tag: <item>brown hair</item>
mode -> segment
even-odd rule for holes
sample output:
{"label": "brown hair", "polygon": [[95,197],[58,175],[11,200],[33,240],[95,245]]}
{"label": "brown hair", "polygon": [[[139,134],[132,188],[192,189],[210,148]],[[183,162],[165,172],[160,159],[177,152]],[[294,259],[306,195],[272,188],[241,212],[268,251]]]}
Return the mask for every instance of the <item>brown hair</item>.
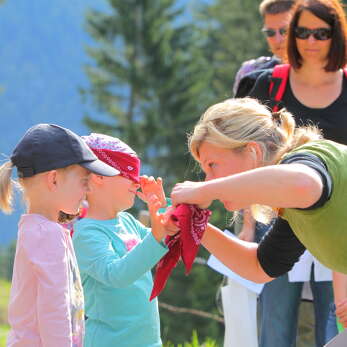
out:
{"label": "brown hair", "polygon": [[294,6],[295,2],[295,0],[264,0],[260,3],[259,7],[259,11],[262,17],[265,17],[265,15],[270,14],[278,14],[286,12],[290,10]]}
{"label": "brown hair", "polygon": [[289,26],[287,48],[287,53],[289,64],[295,69],[302,67],[302,58],[299,53],[297,48],[295,35],[294,31],[297,26],[300,17],[303,11],[309,11],[315,16],[327,23],[331,27],[332,31],[331,46],[328,55],[328,61],[324,69],[329,72],[336,71],[345,66],[346,62],[346,48],[347,28],[346,19],[343,6],[339,0],[302,0],[298,2],[293,11],[293,15],[292,20]]}

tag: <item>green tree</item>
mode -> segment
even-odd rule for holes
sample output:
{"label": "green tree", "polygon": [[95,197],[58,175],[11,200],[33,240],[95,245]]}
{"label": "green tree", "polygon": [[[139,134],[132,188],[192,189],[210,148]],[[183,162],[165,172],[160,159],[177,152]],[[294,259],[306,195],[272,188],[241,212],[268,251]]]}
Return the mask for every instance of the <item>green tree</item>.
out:
{"label": "green tree", "polygon": [[88,115],[85,119],[86,123],[91,129],[120,137],[134,148],[140,155],[144,164],[150,167],[155,175],[162,175],[168,184],[188,176],[191,170],[187,170],[188,157],[186,146],[186,132],[190,130],[207,104],[204,92],[207,88],[210,76],[200,50],[194,43],[196,39],[193,26],[184,22],[182,18],[182,9],[177,9],[174,0],[163,0],[154,2],[149,0],[133,1],[109,0],[113,13],[107,14],[92,10],[87,17],[87,29],[98,45],[88,48],[88,53],[96,63],[85,68],[90,81],[90,88],[83,90],[84,95],[91,97],[97,108],[112,118],[108,123],[97,121]]}
{"label": "green tree", "polygon": [[211,86],[215,100],[221,100],[226,98],[232,96],[232,88],[235,75],[243,61],[263,55],[268,55],[266,42],[261,32],[262,20],[258,10],[260,1],[248,0],[216,0],[206,5],[202,5],[196,16],[205,43],[204,47],[205,57],[209,64],[213,73]]}
{"label": "green tree", "polygon": [[15,253],[16,247],[16,243],[14,240],[8,247],[0,248],[0,278],[3,278],[9,281],[11,281],[12,277],[13,268]]}

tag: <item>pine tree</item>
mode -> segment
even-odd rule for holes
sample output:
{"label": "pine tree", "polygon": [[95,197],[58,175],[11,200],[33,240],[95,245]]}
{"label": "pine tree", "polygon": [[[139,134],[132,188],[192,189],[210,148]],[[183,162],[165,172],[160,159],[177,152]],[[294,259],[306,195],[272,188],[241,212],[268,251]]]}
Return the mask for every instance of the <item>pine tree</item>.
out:
{"label": "pine tree", "polygon": [[[85,118],[86,123],[92,130],[119,137],[135,149],[141,157],[145,171],[156,176],[162,175],[167,185],[195,176],[193,160],[188,152],[186,133],[191,130],[205,108],[211,103],[209,83],[212,72],[202,54],[203,50],[196,30],[192,24],[188,24],[182,16],[182,9],[178,9],[174,0],[148,1],[150,0],[122,1],[110,0],[111,12],[106,14],[99,11],[91,11],[87,17],[87,28],[96,44],[88,48],[88,53],[95,63],[86,67],[86,72],[91,86],[83,91],[84,96],[93,102],[97,109],[109,117],[106,121],[97,120],[89,116]],[[220,276],[214,273],[205,266],[194,268],[190,276],[186,277],[182,268],[179,266],[170,279],[170,284],[163,295],[159,300],[175,306],[199,309],[209,312],[216,311],[215,302],[216,283],[220,282]],[[199,328],[199,335],[203,338],[211,333],[214,338],[221,336],[223,326],[219,323],[187,314],[175,314],[162,308],[160,312],[163,339],[179,343],[190,340],[193,330]],[[201,286],[203,291],[195,290],[187,297],[183,294],[188,288]]]}
{"label": "pine tree", "polygon": [[195,39],[192,25],[183,22],[181,9],[176,9],[174,0],[148,1],[150,0],[132,1],[110,0],[112,12],[107,14],[96,11],[90,12],[87,18],[87,29],[97,43],[96,47],[88,47],[88,53],[95,60],[95,65],[85,68],[90,81],[90,88],[82,92],[86,95],[90,96],[98,109],[111,117],[111,122],[106,123],[95,120],[89,116],[85,118],[86,124],[94,130],[120,137],[138,152],[144,164],[151,168],[151,174],[164,176],[167,184],[188,176],[187,163],[186,133],[190,130],[207,104],[204,92],[207,88],[210,73],[206,71],[206,65],[199,49],[194,44]]}
{"label": "pine tree", "polygon": [[217,101],[225,99],[232,96],[232,87],[236,73],[243,61],[265,55],[270,55],[267,51],[266,41],[261,32],[262,24],[262,20],[258,8],[260,2],[252,0],[216,0],[211,3],[203,6],[198,13],[197,20],[199,21],[202,35],[205,37],[205,56],[213,72],[211,88]]}

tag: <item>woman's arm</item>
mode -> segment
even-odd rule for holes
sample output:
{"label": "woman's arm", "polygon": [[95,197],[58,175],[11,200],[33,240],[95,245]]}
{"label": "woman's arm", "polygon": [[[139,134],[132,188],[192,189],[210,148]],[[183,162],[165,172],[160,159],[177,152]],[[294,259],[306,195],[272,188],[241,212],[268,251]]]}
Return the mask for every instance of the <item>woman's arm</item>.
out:
{"label": "woman's arm", "polygon": [[333,272],[333,279],[334,299],[336,307],[336,315],[341,324],[346,328],[347,328],[347,275],[345,274],[340,273],[336,272]]}
{"label": "woman's arm", "polygon": [[253,243],[242,241],[235,238],[231,238],[227,236],[214,226],[209,224],[202,240],[202,244],[223,263],[232,270],[241,276],[255,282],[267,282],[288,272],[297,261],[305,250],[305,248],[295,235],[286,221],[279,217],[264,236],[258,245]]}
{"label": "woman's arm", "polygon": [[225,265],[241,276],[255,282],[261,283],[270,281],[273,279],[266,274],[259,263],[257,256],[257,251],[258,245],[255,243],[247,242],[234,238],[229,237],[220,230],[209,223],[202,239],[202,243],[205,248],[216,257]]}
{"label": "woman's arm", "polygon": [[233,210],[237,210],[248,207],[253,204],[260,204],[274,207],[291,208],[305,208],[311,206],[318,200],[321,195],[323,186],[320,175],[313,169],[304,164],[294,164],[272,165],[247,171],[242,173],[224,177],[204,182],[186,182],[176,185],[171,194],[173,205],[184,203],[198,204],[204,206],[209,204],[216,199],[222,201],[223,203],[228,202],[228,209]]}

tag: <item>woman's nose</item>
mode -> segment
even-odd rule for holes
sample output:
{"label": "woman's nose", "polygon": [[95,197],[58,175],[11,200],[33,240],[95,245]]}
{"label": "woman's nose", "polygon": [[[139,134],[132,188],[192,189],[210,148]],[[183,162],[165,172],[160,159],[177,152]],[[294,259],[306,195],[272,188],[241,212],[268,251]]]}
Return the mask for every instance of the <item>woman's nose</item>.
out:
{"label": "woman's nose", "polygon": [[311,34],[308,38],[308,42],[311,43],[311,44],[316,42],[316,38],[315,40],[314,35]]}

